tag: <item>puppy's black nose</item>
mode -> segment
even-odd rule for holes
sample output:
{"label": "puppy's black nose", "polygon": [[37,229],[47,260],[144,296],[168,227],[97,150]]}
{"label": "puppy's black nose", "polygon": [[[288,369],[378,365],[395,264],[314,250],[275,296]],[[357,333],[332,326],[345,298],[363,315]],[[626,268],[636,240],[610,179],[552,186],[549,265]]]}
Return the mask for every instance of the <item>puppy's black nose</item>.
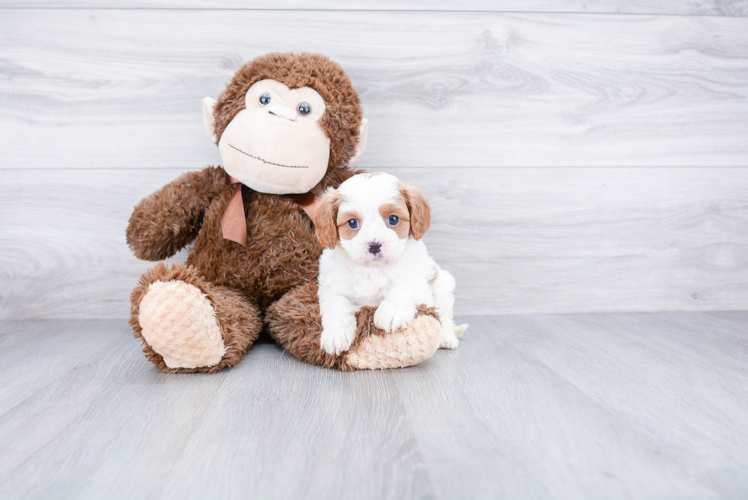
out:
{"label": "puppy's black nose", "polygon": [[381,248],[382,244],[377,242],[370,242],[368,246],[368,251],[373,254],[375,255],[379,253]]}

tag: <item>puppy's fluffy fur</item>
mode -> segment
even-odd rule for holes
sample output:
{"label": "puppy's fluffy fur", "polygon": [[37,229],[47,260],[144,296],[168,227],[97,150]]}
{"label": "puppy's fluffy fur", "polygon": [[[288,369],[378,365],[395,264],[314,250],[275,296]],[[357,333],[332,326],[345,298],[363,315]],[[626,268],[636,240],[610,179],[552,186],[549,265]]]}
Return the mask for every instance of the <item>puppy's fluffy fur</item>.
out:
{"label": "puppy's fluffy fur", "polygon": [[355,312],[363,306],[378,306],[374,318],[375,325],[386,332],[406,328],[414,319],[419,304],[436,307],[442,324],[440,347],[454,349],[459,344],[458,337],[468,325],[454,327],[453,312],[455,280],[450,273],[440,268],[430,256],[421,238],[430,227],[430,206],[418,189],[404,184],[392,175],[381,173],[355,175],[342,183],[337,190],[331,188],[323,195],[315,216],[317,237],[325,248],[320,259],[319,300],[322,321],[321,348],[331,354],[340,354],[350,347],[356,332]]}

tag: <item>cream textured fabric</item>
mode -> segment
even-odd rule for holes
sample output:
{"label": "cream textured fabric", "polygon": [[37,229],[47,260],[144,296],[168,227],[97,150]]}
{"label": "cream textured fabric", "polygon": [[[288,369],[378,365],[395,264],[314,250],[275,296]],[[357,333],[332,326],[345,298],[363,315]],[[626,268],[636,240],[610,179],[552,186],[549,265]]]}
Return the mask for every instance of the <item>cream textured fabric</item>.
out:
{"label": "cream textured fabric", "polygon": [[414,322],[407,328],[384,335],[370,335],[357,346],[348,351],[346,361],[352,367],[358,369],[378,369],[407,367],[418,364],[432,356],[439,347],[440,337],[440,322],[431,316],[424,315],[416,318]]}
{"label": "cream textured fabric", "polygon": [[169,368],[186,368],[209,367],[218,363],[224,355],[225,350],[220,328],[215,317],[215,312],[208,298],[196,287],[180,281],[165,282],[157,281],[150,285],[148,291],[141,301],[138,321],[141,325],[143,338],[162,357]]}

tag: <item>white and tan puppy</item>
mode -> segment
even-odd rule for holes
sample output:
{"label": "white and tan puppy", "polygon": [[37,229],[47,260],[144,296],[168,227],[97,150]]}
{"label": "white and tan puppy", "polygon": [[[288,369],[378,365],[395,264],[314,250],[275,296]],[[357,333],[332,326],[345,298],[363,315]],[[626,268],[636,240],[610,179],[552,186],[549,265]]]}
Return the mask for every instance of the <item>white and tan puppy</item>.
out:
{"label": "white and tan puppy", "polygon": [[467,326],[454,327],[453,316],[455,280],[450,273],[440,268],[429,255],[421,238],[430,227],[430,206],[418,189],[402,183],[394,176],[383,173],[353,175],[336,189],[329,189],[321,199],[315,215],[317,237],[325,248],[320,259],[319,298],[322,321],[321,348],[331,354],[340,354],[350,347],[356,332],[356,312],[363,306],[378,306],[374,316],[375,325],[388,332],[407,327],[414,320],[418,304],[436,307],[442,324],[440,347],[454,349],[459,344],[458,337]]}

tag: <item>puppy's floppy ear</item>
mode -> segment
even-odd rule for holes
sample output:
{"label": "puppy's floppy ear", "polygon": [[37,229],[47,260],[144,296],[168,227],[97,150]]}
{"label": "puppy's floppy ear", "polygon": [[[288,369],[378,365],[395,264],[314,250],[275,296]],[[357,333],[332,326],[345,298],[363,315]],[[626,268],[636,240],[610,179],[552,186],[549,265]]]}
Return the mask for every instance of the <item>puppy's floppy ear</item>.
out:
{"label": "puppy's floppy ear", "polygon": [[412,235],[415,240],[419,240],[428,230],[430,226],[431,213],[431,209],[430,205],[423,195],[420,189],[400,182],[399,189],[405,201],[410,214],[410,227]]}
{"label": "puppy's floppy ear", "polygon": [[337,224],[337,215],[340,198],[339,192],[332,188],[328,188],[321,198],[316,210],[314,219],[316,228],[316,236],[321,245],[326,248],[333,249],[336,247],[338,239]]}

